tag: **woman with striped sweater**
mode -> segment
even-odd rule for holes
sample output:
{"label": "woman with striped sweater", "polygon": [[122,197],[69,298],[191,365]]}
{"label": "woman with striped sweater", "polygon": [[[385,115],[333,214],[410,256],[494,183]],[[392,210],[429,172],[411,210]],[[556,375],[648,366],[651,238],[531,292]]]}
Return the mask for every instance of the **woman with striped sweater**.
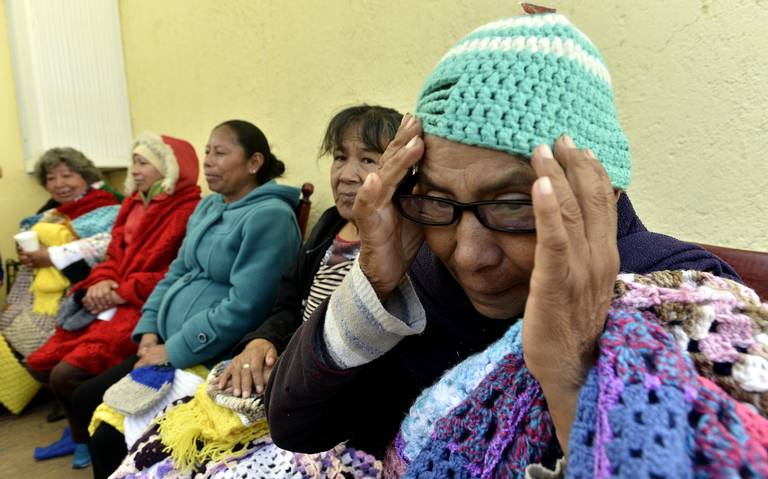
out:
{"label": "woman with striped sweater", "polygon": [[379,168],[381,155],[397,130],[403,115],[392,109],[378,106],[359,105],[342,110],[332,118],[324,136],[320,154],[333,156],[330,178],[335,205],[323,213],[300,252],[294,265],[282,278],[277,298],[270,318],[256,330],[244,337],[236,349],[239,353],[221,376],[220,384],[222,388],[231,384],[236,395],[250,396],[251,392],[262,393],[279,353],[283,351],[294,332],[336,288],[347,274],[359,252],[360,241],[356,225],[351,221],[353,204],[357,191],[369,173]]}

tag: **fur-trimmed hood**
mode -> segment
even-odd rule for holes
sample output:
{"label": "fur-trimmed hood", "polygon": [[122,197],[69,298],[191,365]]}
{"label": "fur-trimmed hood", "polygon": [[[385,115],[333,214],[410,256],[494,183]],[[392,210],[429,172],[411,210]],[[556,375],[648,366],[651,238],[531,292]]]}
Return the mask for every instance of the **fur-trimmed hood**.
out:
{"label": "fur-trimmed hood", "polygon": [[[199,163],[194,148],[187,141],[164,135],[160,135],[150,132],[146,132],[139,135],[133,144],[132,151],[142,147],[147,149],[163,163],[165,172],[162,184],[164,192],[170,195],[183,187],[196,184],[199,170]],[[132,173],[132,161],[129,166],[125,183],[125,194],[129,195],[134,192],[136,188]]]}

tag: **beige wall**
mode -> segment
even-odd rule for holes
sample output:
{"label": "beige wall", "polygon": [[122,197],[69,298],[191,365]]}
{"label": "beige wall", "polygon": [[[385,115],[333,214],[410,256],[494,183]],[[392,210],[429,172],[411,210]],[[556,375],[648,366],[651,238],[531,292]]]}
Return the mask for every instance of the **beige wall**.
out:
{"label": "beige wall", "polygon": [[[456,38],[484,22],[517,12],[513,1],[447,2],[443,0],[345,1],[176,1],[126,0],[120,3],[134,130],[161,129],[189,138],[200,150],[212,125],[227,118],[242,117],[260,125],[288,166],[287,183],[315,182],[315,213],[330,204],[326,162],[316,163],[315,152],[325,124],[333,110],[359,102],[379,103],[411,111],[418,91],[429,70]],[[614,77],[619,111],[632,145],[635,173],[630,193],[642,218],[651,228],[687,239],[768,251],[768,164],[763,153],[768,149],[768,58],[764,45],[768,44],[768,2],[759,0],[701,1],[688,0],[631,2],[594,0],[553,2],[591,36],[604,53]]]}
{"label": "beige wall", "polygon": [[[227,118],[244,118],[260,125],[289,169],[284,182],[297,185],[307,180],[316,184],[315,215],[330,204],[327,161],[316,161],[316,151],[326,122],[336,109],[364,101],[412,111],[421,83],[441,55],[460,36],[484,22],[518,12],[514,1],[449,2],[442,0],[341,1],[187,0],[122,0],[120,7],[134,133],[148,129],[187,138],[201,153],[211,127]],[[571,0],[553,3],[596,41],[613,73],[620,116],[631,142],[635,174],[629,191],[643,220],[650,228],[686,239],[768,251],[768,134],[768,58],[764,45],[768,43],[768,3],[764,0],[694,1],[647,0],[643,2]],[[5,32],[5,17],[0,6],[2,42],[0,49],[0,160],[6,176],[0,181],[0,247],[7,256],[11,249],[10,236],[18,219],[33,210],[45,197],[21,171],[21,151]]]}
{"label": "beige wall", "polygon": [[613,73],[620,115],[632,147],[634,178],[630,191],[640,215],[650,228],[686,239],[753,249],[768,250],[768,162],[765,158],[768,147],[768,34],[768,2],[761,0],[696,1],[690,0],[639,2],[601,2],[599,7],[586,5],[598,2],[571,2],[573,15],[600,46]]}

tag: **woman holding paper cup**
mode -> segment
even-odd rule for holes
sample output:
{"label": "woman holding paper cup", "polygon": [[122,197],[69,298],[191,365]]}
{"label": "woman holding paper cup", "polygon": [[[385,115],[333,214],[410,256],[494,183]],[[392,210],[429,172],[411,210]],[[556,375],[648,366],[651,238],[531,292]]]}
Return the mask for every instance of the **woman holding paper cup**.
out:
{"label": "woman holding paper cup", "polygon": [[[36,223],[61,223],[70,222],[101,207],[116,205],[123,197],[102,182],[100,172],[82,152],[72,148],[53,148],[45,152],[35,166],[34,173],[39,182],[52,196],[34,215],[24,219],[21,224],[22,230],[32,229]],[[73,261],[62,247],[50,249],[50,245],[43,245],[37,248],[18,248],[19,258],[24,265],[31,268],[54,266],[61,270],[73,282],[84,279],[90,269],[89,263],[79,264],[83,257]],[[98,216],[104,218],[97,232],[108,233],[116,213],[116,207],[108,210],[113,214]],[[68,249],[75,249],[74,245]]]}
{"label": "woman holding paper cup", "polygon": [[109,231],[119,208],[118,197],[102,188],[100,172],[84,154],[72,148],[54,148],[45,152],[35,165],[34,173],[38,181],[52,196],[34,215],[23,219],[20,226],[21,232],[14,236],[22,266],[10,291],[0,321],[0,332],[16,351],[25,357],[38,346],[53,332],[53,320],[58,308],[59,301],[70,284],[84,279],[93,264],[99,261],[109,241]]}
{"label": "woman holding paper cup", "polygon": [[[35,165],[34,173],[39,182],[52,196],[35,214],[22,220],[20,227],[22,231],[14,236],[20,261],[26,268],[22,269],[8,299],[8,305],[0,323],[0,331],[5,332],[18,315],[31,309],[33,314],[55,316],[59,301],[69,285],[84,279],[93,264],[102,256],[108,242],[108,234],[118,210],[118,196],[102,188],[100,172],[84,154],[72,148],[54,148],[45,152]],[[28,346],[11,342],[25,356],[30,352]]]}
{"label": "woman holding paper cup", "polygon": [[[16,275],[0,317],[0,340],[5,341],[22,357],[26,357],[48,339],[54,330],[55,318],[60,301],[69,286],[85,278],[93,265],[102,260],[119,206],[118,202],[122,197],[103,185],[100,172],[82,152],[72,148],[54,148],[44,152],[35,165],[34,176],[50,195],[50,199],[33,215],[22,220],[19,233],[15,236],[19,258],[22,264]],[[0,392],[0,404],[22,408],[31,398],[36,389],[17,388]],[[23,368],[16,355],[7,349],[7,354],[0,354],[0,369],[17,370],[23,375]],[[54,411],[50,416],[51,420],[61,415]]]}
{"label": "woman holding paper cup", "polygon": [[24,231],[14,235],[14,239],[17,243],[22,252],[26,253],[30,253],[38,251],[40,247],[38,237],[36,232],[32,231]]}

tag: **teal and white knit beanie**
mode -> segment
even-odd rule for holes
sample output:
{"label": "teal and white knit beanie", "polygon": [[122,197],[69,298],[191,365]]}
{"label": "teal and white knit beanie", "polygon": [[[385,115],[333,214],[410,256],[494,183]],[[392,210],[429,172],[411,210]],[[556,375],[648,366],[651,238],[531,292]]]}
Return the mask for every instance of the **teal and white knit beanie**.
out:
{"label": "teal and white knit beanie", "polygon": [[600,54],[590,40],[563,15],[549,13],[521,16],[492,22],[477,29],[458,42],[440,61],[426,81],[417,101],[416,114],[421,120],[424,132],[459,143],[487,148],[528,157],[539,144],[553,145],[555,140],[563,134],[569,134],[579,148],[590,148],[602,163],[615,187],[626,191],[630,181],[631,165],[628,141],[618,121],[609,72]]}

